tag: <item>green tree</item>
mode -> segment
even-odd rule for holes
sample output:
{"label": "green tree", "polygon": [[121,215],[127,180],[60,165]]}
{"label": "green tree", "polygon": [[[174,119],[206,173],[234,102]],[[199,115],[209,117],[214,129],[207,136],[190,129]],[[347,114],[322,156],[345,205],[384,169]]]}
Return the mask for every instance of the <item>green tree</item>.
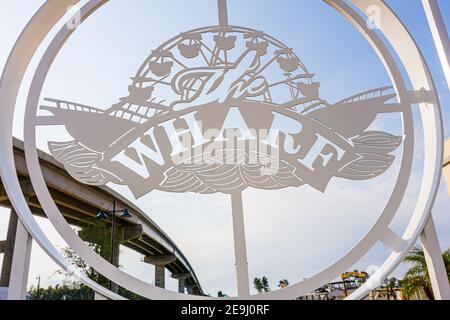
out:
{"label": "green tree", "polygon": [[386,279],[381,286],[381,288],[385,289],[387,294],[387,299],[390,300],[391,300],[391,298],[395,300],[397,299],[397,295],[395,293],[395,289],[399,287],[399,281],[397,278],[393,277]]}
{"label": "green tree", "polygon": [[[410,253],[405,259],[405,263],[406,262],[413,264],[412,268],[411,268],[406,272],[402,281],[401,280],[402,292],[403,298],[410,299],[418,290],[423,289],[428,299],[434,300],[434,297],[426,263],[424,252],[418,248],[414,248]],[[445,266],[447,272],[447,276],[450,281],[450,249],[447,249],[443,254],[443,258]]]}
{"label": "green tree", "polygon": [[219,298],[225,298],[229,297],[229,296],[221,291],[219,291],[217,295]]}
{"label": "green tree", "polygon": [[29,291],[31,300],[93,300],[93,293],[91,289],[84,285],[76,282],[65,281],[62,285],[50,286],[47,288],[39,288],[32,286]]}
{"label": "green tree", "polygon": [[[109,261],[111,253],[111,226],[104,221],[95,220],[92,224],[82,227],[78,234],[88,245],[91,249],[93,251],[105,259]],[[104,277],[93,268],[88,265],[78,254],[74,252],[72,248],[68,247],[63,249],[63,254],[70,263],[74,265],[90,279],[105,287],[109,287],[109,280]]]}
{"label": "green tree", "polygon": [[[111,225],[104,221],[95,220],[89,225],[83,227],[78,233],[80,237],[84,240],[93,251],[105,259],[109,261],[111,256]],[[63,249],[63,253],[67,260],[74,265],[90,279],[104,287],[109,288],[109,280],[90,266],[69,247]],[[133,300],[142,300],[143,298],[123,288],[119,287],[119,294],[128,299]],[[95,295],[92,291],[92,297]],[[88,288],[88,290],[92,290]]]}
{"label": "green tree", "polygon": [[262,278],[258,278],[256,277],[253,282],[254,286],[258,293],[266,293],[270,291],[269,281],[268,281],[267,277],[263,276]]}

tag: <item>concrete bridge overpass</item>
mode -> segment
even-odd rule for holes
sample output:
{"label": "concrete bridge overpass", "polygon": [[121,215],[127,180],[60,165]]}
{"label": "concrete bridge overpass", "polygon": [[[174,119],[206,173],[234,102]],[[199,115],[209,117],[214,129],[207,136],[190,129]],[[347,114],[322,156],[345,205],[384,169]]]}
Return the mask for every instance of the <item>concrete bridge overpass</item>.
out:
{"label": "concrete bridge overpass", "polygon": [[[116,214],[116,240],[113,249],[113,262],[117,267],[119,263],[119,246],[122,245],[144,255],[143,263],[149,263],[155,265],[154,285],[165,288],[165,273],[168,269],[172,277],[178,280],[178,292],[203,295],[201,286],[190,263],[181,251],[163,230],[142,211],[129,201],[108,187],[95,187],[82,184],[73,179],[58,162],[44,152],[39,152],[40,163],[46,182],[54,201],[69,224],[80,227],[93,224],[99,211],[110,211],[115,200],[117,211],[128,209],[132,217],[124,217]],[[23,192],[31,209],[35,215],[45,217],[44,213],[33,189],[27,170],[23,146],[23,142],[15,139],[14,144],[15,161]],[[9,286],[17,220],[16,214],[12,211],[6,241],[0,241],[0,253],[4,254],[0,283],[0,288]],[[0,180],[0,206],[12,208],[10,202]],[[112,290],[117,292],[117,286],[112,283]],[[112,220],[110,216],[105,222],[111,224]],[[149,283],[153,279],[149,276]]]}

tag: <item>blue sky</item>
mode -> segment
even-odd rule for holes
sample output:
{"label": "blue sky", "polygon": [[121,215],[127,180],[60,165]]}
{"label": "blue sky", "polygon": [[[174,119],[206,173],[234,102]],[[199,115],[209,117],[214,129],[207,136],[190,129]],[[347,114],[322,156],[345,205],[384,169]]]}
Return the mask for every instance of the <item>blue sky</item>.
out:
{"label": "blue sky", "polygon": [[[274,289],[279,279],[287,278],[293,283],[310,276],[330,263],[350,249],[372,224],[395,180],[397,162],[384,178],[350,186],[339,181],[333,182],[325,196],[308,189],[291,190],[287,192],[269,194],[251,190],[245,193],[250,276],[268,275]],[[167,39],[189,29],[217,23],[216,0],[130,0],[124,1],[112,0],[81,26],[61,51],[49,73],[42,97],[55,97],[99,107],[109,106],[126,93],[130,80],[149,53]],[[376,55],[358,32],[337,13],[317,0],[240,1],[229,0],[230,23],[262,30],[292,47],[321,84],[321,96],[332,103],[359,92],[389,84],[389,79]],[[214,294],[220,290],[231,294],[235,293],[231,221],[229,199],[223,195],[204,196],[178,195],[174,196],[156,192],[136,201],[177,243],[190,259],[206,291]],[[441,100],[446,131],[446,137],[450,137],[450,113],[447,109],[450,97],[421,5],[421,0],[388,0],[389,4],[405,23],[421,48],[432,71]],[[3,9],[0,13],[0,66],[4,65],[12,45],[27,21],[43,1],[39,0],[1,0]],[[450,247],[450,221],[447,210],[450,200],[442,183],[434,212],[442,247]],[[34,247],[30,283],[35,283],[35,276],[42,275],[44,284],[54,283],[61,280],[61,276],[53,274],[58,268],[50,263],[38,248]],[[148,281],[152,279],[152,267],[139,262],[139,256],[124,249],[121,262],[127,272]],[[381,246],[376,246],[356,267],[365,269],[381,263],[388,252]],[[417,189],[413,186],[407,193],[405,204],[394,224],[400,231],[407,221]],[[396,116],[378,120],[377,126],[393,131],[398,124]],[[15,128],[16,136],[21,137],[21,105],[25,96],[22,92]],[[6,234],[7,211],[0,211],[0,239]],[[450,25],[450,2],[440,0],[446,22]],[[420,155],[418,154],[413,178],[420,178]],[[51,238],[60,248],[65,245],[52,230]],[[39,144],[45,148],[45,136],[49,132],[43,132]],[[45,229],[52,229],[46,221],[39,220]],[[177,286],[173,280],[168,280],[171,290]],[[406,266],[402,266],[396,273],[400,276]],[[124,194],[129,195],[127,190],[119,188]]]}

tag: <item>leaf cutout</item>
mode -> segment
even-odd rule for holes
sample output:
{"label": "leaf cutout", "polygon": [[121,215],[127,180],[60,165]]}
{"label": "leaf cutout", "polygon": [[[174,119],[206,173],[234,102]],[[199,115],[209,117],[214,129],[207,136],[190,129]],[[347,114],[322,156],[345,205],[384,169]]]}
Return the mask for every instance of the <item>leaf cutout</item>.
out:
{"label": "leaf cutout", "polygon": [[352,140],[357,153],[365,152],[370,153],[385,154],[385,155],[394,151],[399,147],[402,142],[402,138],[397,136],[392,135],[388,133],[379,131],[368,131]]}
{"label": "leaf cutout", "polygon": [[48,145],[51,155],[59,162],[63,164],[65,168],[72,177],[85,184],[97,186],[104,185],[112,180],[112,176],[106,172],[96,167],[96,164],[100,161],[102,157],[101,153],[90,150],[80,144],[76,141],[71,141],[67,142],[49,142]]}
{"label": "leaf cutout", "polygon": [[349,164],[341,170],[337,176],[348,179],[355,180],[366,180],[374,178],[379,176],[388,170],[392,164],[395,159],[395,157],[391,155],[384,155],[372,153],[365,153],[361,154],[361,158]]}
{"label": "leaf cutout", "polygon": [[390,153],[396,150],[402,143],[402,138],[385,132],[377,131],[368,131],[352,140],[356,152],[360,157],[340,170],[337,176],[344,178],[354,180],[368,180],[379,176],[388,170],[396,158],[392,155]]}

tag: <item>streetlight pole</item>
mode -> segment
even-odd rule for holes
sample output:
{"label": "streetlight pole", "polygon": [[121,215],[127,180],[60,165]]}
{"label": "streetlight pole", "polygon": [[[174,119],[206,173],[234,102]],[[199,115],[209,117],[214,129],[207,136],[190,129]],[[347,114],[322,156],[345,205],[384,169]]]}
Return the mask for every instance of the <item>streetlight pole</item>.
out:
{"label": "streetlight pole", "polygon": [[[114,253],[115,249],[115,241],[116,221],[116,201],[114,200],[113,202],[112,219],[111,241],[111,244],[110,248],[111,252],[110,253],[110,263],[114,265],[114,261],[115,257]],[[112,286],[113,286],[111,279],[109,282],[109,289],[112,290]]]}
{"label": "streetlight pole", "polygon": [[36,292],[36,300],[40,300],[40,286],[41,276],[38,276],[37,278],[38,282]]}

